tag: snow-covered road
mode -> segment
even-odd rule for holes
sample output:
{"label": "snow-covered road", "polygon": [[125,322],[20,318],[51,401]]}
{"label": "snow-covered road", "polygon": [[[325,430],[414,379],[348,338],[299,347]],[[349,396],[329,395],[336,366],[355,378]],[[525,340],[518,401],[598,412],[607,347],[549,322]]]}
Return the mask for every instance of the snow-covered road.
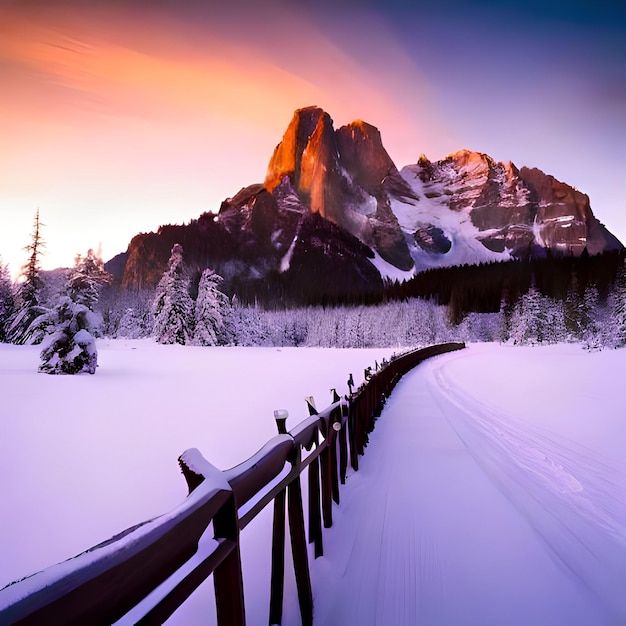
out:
{"label": "snow-covered road", "polygon": [[[559,403],[558,396],[564,389],[548,388],[537,360],[538,352],[514,353],[523,374],[497,372],[504,353],[501,346],[475,346],[466,351],[435,358],[408,374],[398,385],[379,420],[359,472],[350,477],[332,527],[325,537],[325,556],[312,564],[316,624],[321,625],[542,625],[612,625],[626,622],[626,470],[614,453],[618,437],[624,445],[624,428],[606,428],[613,417],[590,413],[590,407],[607,410],[591,393],[574,377],[568,396],[574,396],[579,413],[559,414],[559,406],[568,409],[571,398]],[[576,353],[586,368],[596,356]],[[472,369],[483,377],[477,391],[473,387]],[[492,371],[493,390],[484,379]],[[594,429],[579,424],[593,419]],[[597,436],[604,429],[611,441]],[[542,415],[541,407],[547,405],[551,409]],[[534,406],[532,418],[526,414]]]}

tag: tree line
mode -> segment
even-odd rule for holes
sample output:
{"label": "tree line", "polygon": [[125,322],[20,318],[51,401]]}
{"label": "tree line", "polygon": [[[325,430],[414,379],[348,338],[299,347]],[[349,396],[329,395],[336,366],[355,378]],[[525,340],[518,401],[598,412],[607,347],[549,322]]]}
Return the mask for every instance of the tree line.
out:
{"label": "tree line", "polygon": [[13,285],[6,265],[0,264],[0,342],[42,344],[40,371],[51,373],[96,372],[97,363],[96,337],[131,338],[153,337],[157,342],[205,346],[226,345],[271,346],[372,347],[418,346],[447,341],[493,341],[522,345],[580,341],[588,350],[626,345],[626,273],[623,253],[612,253],[596,257],[554,258],[547,254],[545,259],[428,270],[405,282],[387,283],[380,298],[360,302],[320,301],[304,306],[270,306],[260,301],[250,302],[222,293],[222,278],[208,267],[199,275],[186,267],[182,245],[174,243],[166,269],[155,289],[123,290],[112,284],[101,258],[91,250],[76,257],[75,267],[64,272],[59,288],[52,288],[50,280],[43,280],[39,261],[44,244],[37,212],[21,280]]}
{"label": "tree line", "polygon": [[[18,344],[42,344],[39,371],[52,374],[96,373],[98,357],[95,338],[109,332],[113,318],[112,309],[125,302],[123,298],[109,298],[99,303],[104,288],[112,283],[112,277],[105,269],[101,256],[90,249],[86,255],[77,255],[73,269],[61,270],[62,275],[59,288],[51,290],[44,280],[40,262],[45,243],[41,234],[42,224],[37,210],[30,243],[26,248],[28,259],[22,270],[20,278],[15,284],[11,281],[8,266],[0,262],[0,341]],[[184,265],[182,245],[175,244],[166,270],[149,302],[141,297],[134,297],[133,302],[117,320],[117,333],[127,331],[135,336],[153,335],[158,342],[203,345],[227,343],[222,315],[229,299],[219,291],[220,277],[208,268],[203,271],[193,299],[189,275]]]}

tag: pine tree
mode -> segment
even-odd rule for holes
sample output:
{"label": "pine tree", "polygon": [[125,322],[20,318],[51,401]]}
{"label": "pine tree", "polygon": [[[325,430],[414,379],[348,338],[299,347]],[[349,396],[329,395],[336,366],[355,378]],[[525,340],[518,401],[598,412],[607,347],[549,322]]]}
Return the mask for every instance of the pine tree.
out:
{"label": "pine tree", "polygon": [[15,305],[13,291],[13,285],[10,276],[8,266],[0,261],[0,342],[7,342],[7,336],[9,320],[13,314]]}
{"label": "pine tree", "polygon": [[521,345],[553,344],[569,340],[573,337],[578,337],[571,332],[580,326],[580,313],[575,280],[566,302],[556,300],[540,293],[533,281],[527,293],[520,298],[515,305],[508,324],[508,342]]}
{"label": "pine tree", "polygon": [[554,344],[567,341],[568,337],[564,314],[564,305],[563,301],[548,297],[544,297],[543,300],[545,310],[544,317],[545,328],[544,333],[544,341],[550,344]]}
{"label": "pine tree", "polygon": [[75,374],[83,372],[94,374],[97,367],[97,353],[94,336],[94,314],[84,305],[74,302],[67,296],[63,296],[55,307],[46,316],[52,329],[45,342],[40,356],[41,362],[38,371],[51,374]]}
{"label": "pine tree", "polygon": [[189,293],[189,278],[185,269],[183,259],[183,247],[179,244],[175,244],[172,249],[167,269],[157,286],[155,298],[153,303],[154,321],[153,333],[158,343],[167,344],[177,343],[182,345],[190,343],[193,336],[194,303]]}
{"label": "pine tree", "polygon": [[104,263],[101,257],[89,249],[86,256],[77,255],[75,262],[75,266],[71,273],[66,287],[68,295],[72,301],[85,306],[92,312],[94,308],[99,298],[100,290],[102,286],[111,282],[112,276],[104,270]]}
{"label": "pine tree", "polygon": [[570,340],[577,341],[581,341],[583,334],[583,323],[581,317],[582,299],[581,295],[580,282],[576,270],[572,269],[563,309],[564,311],[564,318],[566,327]]}
{"label": "pine tree", "polygon": [[223,279],[211,269],[207,268],[203,272],[198,287],[198,295],[195,303],[194,316],[195,323],[193,341],[194,345],[213,346],[228,343],[225,334],[224,318],[228,304],[228,297],[219,290],[219,286]]}
{"label": "pine tree", "polygon": [[102,327],[103,335],[111,337],[122,337],[132,339],[148,337],[152,336],[153,320],[152,306],[154,299],[154,290],[121,290],[113,286],[112,288],[103,288],[97,308],[103,318]]}
{"label": "pine tree", "polygon": [[67,295],[62,296],[55,308],[40,318],[50,330],[40,356],[41,362],[38,371],[53,374],[74,374],[84,372],[94,374],[97,367],[97,352],[95,341],[100,319],[93,311],[99,296],[99,289],[110,280],[110,276],[104,270],[102,261],[90,249],[85,257],[77,256],[75,266],[69,276],[66,286]]}
{"label": "pine tree", "polygon": [[42,256],[45,243],[41,235],[42,225],[39,216],[39,210],[37,210],[34,221],[33,231],[31,237],[31,243],[24,248],[29,254],[28,261],[22,270],[21,281],[16,294],[15,311],[9,323],[7,332],[9,341],[19,344],[35,344],[40,343],[46,333],[42,329],[40,317],[48,313],[48,309],[40,304],[40,293],[43,285],[40,276],[40,257]]}
{"label": "pine tree", "polygon": [[582,340],[584,348],[590,351],[602,350],[602,336],[601,313],[599,302],[599,293],[597,287],[590,283],[584,291],[581,309]]}
{"label": "pine tree", "polygon": [[608,317],[610,324],[610,330],[607,344],[617,348],[626,346],[626,266],[622,263],[620,267],[611,293],[609,299],[609,309],[610,313]]}
{"label": "pine tree", "polygon": [[39,209],[37,209],[35,216],[32,235],[31,236],[31,243],[24,248],[29,254],[28,260],[22,271],[22,275],[24,279],[19,289],[20,306],[34,307],[40,304],[39,299],[39,295],[42,285],[40,274],[41,269],[40,262],[40,257],[42,256],[45,243],[41,235],[41,229],[44,225],[40,222]]}
{"label": "pine tree", "polygon": [[120,337],[130,339],[136,339],[150,336],[152,329],[152,313],[149,309],[147,310],[143,307],[128,307],[120,317],[115,333],[115,337]]}

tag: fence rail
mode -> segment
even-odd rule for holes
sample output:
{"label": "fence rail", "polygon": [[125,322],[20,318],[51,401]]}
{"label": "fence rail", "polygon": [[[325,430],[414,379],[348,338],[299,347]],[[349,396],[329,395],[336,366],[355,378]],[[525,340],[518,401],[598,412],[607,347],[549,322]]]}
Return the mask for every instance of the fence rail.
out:
{"label": "fence rail", "polygon": [[136,624],[161,624],[213,573],[218,625],[223,626],[244,626],[245,616],[239,533],[273,500],[272,554],[269,624],[280,624],[282,619],[285,545],[285,521],[287,517],[302,624],[312,625],[313,606],[301,481],[302,472],[307,469],[308,499],[308,542],[312,544],[315,558],[323,555],[323,529],[332,526],[333,502],[340,503],[340,484],[345,483],[348,464],[356,472],[376,419],[397,381],[413,367],[433,356],[464,348],[464,343],[447,343],[409,352],[366,372],[366,382],[355,391],[350,381],[350,393],[344,400],[335,395],[335,403],[319,413],[309,404],[310,417],[287,432],[284,419],[277,418],[279,432],[248,460],[224,472],[214,467],[195,449],[186,450],[178,459],[190,493],[172,512],[136,525],[77,556],[0,589],[0,624],[40,625],[59,624],[111,624],[130,613],[140,611]]}

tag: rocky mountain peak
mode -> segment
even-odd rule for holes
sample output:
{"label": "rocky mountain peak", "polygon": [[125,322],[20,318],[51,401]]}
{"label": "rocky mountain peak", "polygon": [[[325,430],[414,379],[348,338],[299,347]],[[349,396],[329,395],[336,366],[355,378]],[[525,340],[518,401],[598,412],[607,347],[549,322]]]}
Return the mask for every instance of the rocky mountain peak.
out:
{"label": "rocky mountain peak", "polygon": [[492,158],[487,154],[467,149],[462,149],[450,154],[446,158],[455,163],[458,167],[485,166],[491,166],[494,162]]}
{"label": "rocky mountain peak", "polygon": [[390,174],[397,174],[397,168],[383,146],[380,132],[376,127],[359,120],[357,120],[349,124],[341,127],[336,132],[338,147],[341,163],[353,180],[370,194],[375,196],[379,191],[386,176]]}
{"label": "rocky mountain peak", "polygon": [[280,184],[284,176],[289,176],[294,187],[299,187],[302,174],[302,161],[304,153],[309,153],[308,161],[316,148],[320,146],[323,137],[329,140],[329,135],[334,133],[332,120],[328,114],[316,105],[296,110],[285,132],[281,141],[276,147],[269,163],[264,185],[270,191]]}
{"label": "rocky mountain peak", "polygon": [[174,241],[181,241],[196,270],[211,266],[224,276],[234,292],[273,278],[280,289],[292,289],[306,275],[306,281],[328,281],[318,272],[322,258],[325,268],[336,267],[332,279],[360,294],[375,284],[371,274],[391,278],[405,277],[428,268],[538,257],[550,253],[578,256],[585,251],[592,255],[623,248],[621,244],[593,215],[586,195],[535,168],[517,168],[511,161],[501,163],[484,153],[463,149],[435,162],[421,154],[417,162],[398,170],[384,146],[379,129],[360,119],[334,130],[332,117],[317,105],[296,110],[281,140],[272,154],[264,183],[249,186],[224,201],[218,213],[187,227],[173,227],[133,239],[129,248],[122,285],[139,287],[156,282]]}
{"label": "rocky mountain peak", "polygon": [[308,107],[296,111],[280,143],[276,148],[269,164],[264,186],[271,192],[278,189],[287,176],[293,191],[309,209],[343,228],[377,251],[383,259],[405,270],[411,269],[413,263],[410,257],[404,235],[390,207],[389,196],[415,199],[414,194],[402,177],[383,145],[380,132],[376,127],[359,119],[335,131],[332,120],[328,114],[318,107]]}
{"label": "rocky mountain peak", "polygon": [[270,192],[280,185],[286,175],[290,180],[293,188],[311,209],[338,224],[343,223],[337,190],[340,180],[337,149],[333,122],[329,115],[319,107],[311,106],[296,111],[281,141],[275,149],[269,163],[264,186]]}

